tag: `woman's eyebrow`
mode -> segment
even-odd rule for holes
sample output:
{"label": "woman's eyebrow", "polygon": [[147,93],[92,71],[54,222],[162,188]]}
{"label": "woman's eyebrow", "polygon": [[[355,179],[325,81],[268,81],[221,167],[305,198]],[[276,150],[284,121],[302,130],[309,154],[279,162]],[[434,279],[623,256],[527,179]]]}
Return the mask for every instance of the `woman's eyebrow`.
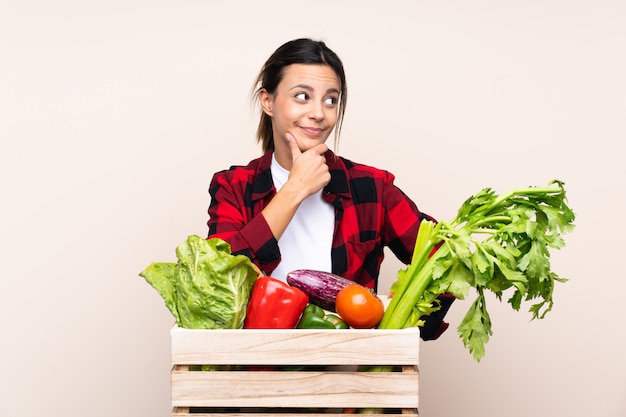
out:
{"label": "woman's eyebrow", "polygon": [[309,91],[313,91],[313,87],[310,86],[305,84],[297,84],[289,89],[289,91],[296,89],[303,89]]}
{"label": "woman's eyebrow", "polygon": [[[308,91],[312,91],[315,89],[311,86],[306,84],[297,84],[289,89],[288,91],[290,91],[296,89],[303,89]],[[340,91],[336,88],[330,88],[326,90],[326,94],[333,93],[340,94]]]}

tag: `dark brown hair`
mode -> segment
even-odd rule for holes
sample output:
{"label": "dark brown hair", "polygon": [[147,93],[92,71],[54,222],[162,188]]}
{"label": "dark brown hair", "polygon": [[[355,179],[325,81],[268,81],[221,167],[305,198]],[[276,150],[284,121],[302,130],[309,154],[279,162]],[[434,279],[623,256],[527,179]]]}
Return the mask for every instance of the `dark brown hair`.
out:
{"label": "dark brown hair", "polygon": [[[335,127],[335,134],[334,143],[336,149],[345,112],[347,96],[346,78],[342,62],[335,52],[328,48],[324,42],[305,38],[300,38],[288,42],[279,47],[266,61],[258,75],[253,88],[253,98],[257,101],[260,90],[264,89],[270,94],[274,94],[283,77],[285,69],[292,64],[307,64],[328,65],[333,69],[340,81],[340,97],[337,123]],[[262,111],[257,131],[257,141],[261,143],[264,152],[274,148],[274,141],[271,117]]]}

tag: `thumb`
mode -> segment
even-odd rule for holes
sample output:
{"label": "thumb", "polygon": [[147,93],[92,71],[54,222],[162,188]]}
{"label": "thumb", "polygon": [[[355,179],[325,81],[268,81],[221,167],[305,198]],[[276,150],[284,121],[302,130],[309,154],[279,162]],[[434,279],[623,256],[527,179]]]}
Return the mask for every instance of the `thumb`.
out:
{"label": "thumb", "polygon": [[302,154],[302,153],[295,139],[290,133],[286,133],[285,137],[287,141],[291,152],[292,158],[293,159],[295,159],[298,155]]}

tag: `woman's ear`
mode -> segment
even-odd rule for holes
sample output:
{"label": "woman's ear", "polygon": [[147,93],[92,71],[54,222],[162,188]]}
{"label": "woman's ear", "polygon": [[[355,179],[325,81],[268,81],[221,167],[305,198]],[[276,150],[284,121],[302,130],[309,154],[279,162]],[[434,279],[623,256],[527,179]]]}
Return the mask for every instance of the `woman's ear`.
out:
{"label": "woman's ear", "polygon": [[272,110],[273,98],[271,94],[269,94],[264,88],[260,90],[258,94],[259,102],[264,113],[270,117],[274,116],[273,115]]}

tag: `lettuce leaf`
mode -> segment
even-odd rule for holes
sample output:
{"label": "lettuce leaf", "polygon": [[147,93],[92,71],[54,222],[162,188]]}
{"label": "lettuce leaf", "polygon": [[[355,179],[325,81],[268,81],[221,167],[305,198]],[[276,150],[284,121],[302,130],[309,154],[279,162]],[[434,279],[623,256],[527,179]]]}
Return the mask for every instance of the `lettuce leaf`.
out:
{"label": "lettuce leaf", "polygon": [[140,274],[161,296],[180,327],[193,329],[242,328],[251,289],[258,275],[258,271],[249,259],[243,255],[232,255],[230,245],[221,239],[206,239],[192,235],[176,248],[177,263],[165,262],[153,262]]}

